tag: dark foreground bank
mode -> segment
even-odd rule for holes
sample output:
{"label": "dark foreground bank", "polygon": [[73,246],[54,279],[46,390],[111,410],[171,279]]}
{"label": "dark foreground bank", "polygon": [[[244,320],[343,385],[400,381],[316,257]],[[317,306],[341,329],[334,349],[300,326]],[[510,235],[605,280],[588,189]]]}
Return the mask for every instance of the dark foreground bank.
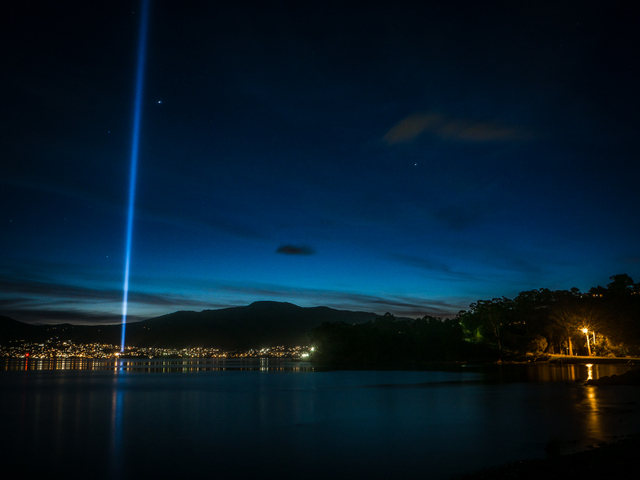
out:
{"label": "dark foreground bank", "polygon": [[598,386],[640,386],[640,369],[633,369],[621,375],[617,375],[605,376],[600,378],[587,381],[587,385]]}
{"label": "dark foreground bank", "polygon": [[475,480],[484,479],[489,480],[559,478],[571,479],[602,478],[611,478],[615,475],[630,471],[637,463],[638,453],[640,449],[640,434],[636,434],[614,441],[605,443],[585,451],[567,455],[550,457],[546,459],[530,459],[511,463],[500,467],[484,470],[475,474],[459,477],[459,480]]}
{"label": "dark foreground bank", "polygon": [[[515,462],[496,468],[484,470],[475,474],[462,477],[459,480],[474,480],[483,479],[490,480],[556,478],[610,478],[614,475],[630,471],[637,463],[637,457],[640,450],[640,432],[617,440],[601,444],[594,448],[581,452],[561,456],[557,455],[544,459],[532,459]],[[640,386],[640,368],[621,375],[611,375],[588,381],[586,385],[597,386]],[[554,446],[551,442],[548,446],[549,453],[553,454]]]}

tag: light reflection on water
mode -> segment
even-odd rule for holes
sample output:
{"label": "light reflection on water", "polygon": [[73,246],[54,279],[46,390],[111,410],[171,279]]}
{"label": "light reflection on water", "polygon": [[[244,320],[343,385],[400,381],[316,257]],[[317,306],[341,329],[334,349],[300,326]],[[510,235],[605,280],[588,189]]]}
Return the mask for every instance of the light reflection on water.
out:
{"label": "light reflection on water", "polygon": [[567,364],[540,363],[536,364],[511,364],[470,367],[474,371],[483,372],[495,381],[508,382],[563,382],[567,383],[584,382],[590,379],[597,379],[605,376],[620,375],[639,367],[630,363],[620,364]]}
{"label": "light reflection on water", "polygon": [[603,428],[600,421],[601,417],[599,414],[599,408],[597,391],[597,387],[589,386],[586,387],[587,393],[587,397],[586,402],[588,406],[587,424],[589,432],[595,437],[599,438],[604,437]]}
{"label": "light reflection on water", "polygon": [[25,370],[96,370],[131,371],[153,373],[189,373],[201,371],[283,371],[304,372],[315,370],[311,363],[269,358],[243,359],[232,358],[228,359],[131,359],[124,358],[102,359],[71,358],[57,359],[22,359],[6,358],[0,360],[0,371]]}
{"label": "light reflection on water", "polygon": [[[201,367],[181,360],[165,363],[132,362],[125,360],[83,370],[30,370],[0,372],[0,424],[4,425],[0,454],[5,467],[20,466],[25,474],[41,475],[68,472],[71,464],[99,478],[137,478],[142,476],[300,478],[401,478],[416,472],[431,479],[442,479],[520,458],[544,456],[544,447],[550,438],[560,438],[564,451],[580,449],[637,429],[640,424],[636,410],[640,389],[629,387],[611,389],[582,386],[589,374],[588,366],[546,366],[549,371],[527,365],[460,369],[456,371],[315,371],[309,365],[278,361],[206,363]],[[590,368],[593,377],[611,369]]]}
{"label": "light reflection on water", "polygon": [[[0,359],[0,370],[95,370],[130,371],[152,373],[190,373],[204,371],[252,371],[271,372],[280,371],[299,372],[322,371],[308,362],[269,358],[240,359],[236,358],[200,359],[93,359],[75,358],[53,359],[6,359]],[[613,375],[619,375],[638,367],[631,364],[542,364],[513,364],[478,366],[451,366],[450,371],[467,371],[483,373],[495,381],[511,382],[515,381],[534,382],[578,382]]]}
{"label": "light reflection on water", "polygon": [[123,404],[125,392],[121,385],[122,376],[116,374],[113,378],[113,387],[111,397],[111,420],[110,418],[111,434],[109,464],[111,471],[110,478],[123,478],[123,460],[124,456],[122,448],[123,448]]}

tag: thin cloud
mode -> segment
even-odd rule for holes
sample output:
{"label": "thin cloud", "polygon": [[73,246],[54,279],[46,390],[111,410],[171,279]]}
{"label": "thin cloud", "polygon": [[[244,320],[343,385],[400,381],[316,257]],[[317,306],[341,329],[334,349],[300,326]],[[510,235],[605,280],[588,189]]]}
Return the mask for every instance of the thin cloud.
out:
{"label": "thin cloud", "polygon": [[380,314],[388,311],[397,316],[418,318],[426,315],[448,317],[454,317],[460,310],[468,308],[469,301],[462,299],[443,300],[390,295],[386,296],[369,295],[352,292],[344,292],[331,290],[309,289],[275,285],[230,285],[226,284],[218,286],[220,290],[246,295],[254,300],[257,295],[263,299],[277,299],[305,306],[326,306],[332,308],[344,310],[369,312]]}
{"label": "thin cloud", "polygon": [[[36,304],[40,306],[50,303],[49,299],[56,298],[56,302],[65,304],[76,303],[90,303],[105,302],[118,303],[122,301],[122,290],[90,288],[50,282],[46,282],[0,278],[0,289],[4,294],[11,293],[17,296],[9,296],[0,300],[0,306],[7,305],[31,305]],[[179,307],[183,306],[194,307],[210,307],[211,303],[169,294],[150,294],[141,292],[129,291],[129,302],[150,306],[158,306]]]}
{"label": "thin cloud", "polygon": [[478,276],[467,273],[455,271],[447,264],[431,260],[424,258],[407,255],[396,254],[389,257],[393,260],[399,263],[427,271],[435,275],[442,280],[456,281],[465,280],[478,280]]}
{"label": "thin cloud", "polygon": [[285,245],[281,245],[276,251],[276,253],[284,254],[289,255],[311,255],[315,253],[310,247],[306,246]]}
{"label": "thin cloud", "polygon": [[413,140],[423,133],[437,127],[443,123],[444,119],[439,114],[414,114],[403,119],[386,133],[383,138],[388,144],[403,143]]}
{"label": "thin cloud", "polygon": [[486,121],[472,121],[464,119],[451,118],[435,113],[425,113],[423,114],[413,114],[403,119],[389,130],[382,138],[389,145],[406,143],[414,140],[426,133],[432,133],[446,140],[453,140],[476,143],[493,142],[499,142],[524,139],[526,135],[516,128],[505,127],[497,123]]}
{"label": "thin cloud", "polygon": [[[33,309],[20,309],[4,311],[4,315],[24,323],[35,324],[49,324],[53,325],[60,324],[97,325],[122,324],[122,316],[118,313],[99,313],[83,310],[36,308]],[[148,316],[127,315],[127,322],[130,323],[146,320]]]}
{"label": "thin cloud", "polygon": [[29,298],[8,298],[6,299],[0,299],[0,308],[2,312],[6,312],[8,308],[9,309],[13,308],[17,306],[22,306],[27,305],[33,302],[33,300]]}
{"label": "thin cloud", "polygon": [[5,294],[9,292],[30,295],[34,295],[49,298],[60,298],[105,301],[116,300],[121,297],[121,292],[113,290],[103,290],[60,284],[45,282],[25,280],[17,280],[5,278],[0,280],[0,288]]}
{"label": "thin cloud", "polygon": [[[456,302],[408,297],[381,297],[348,293],[335,295],[344,302],[342,309],[353,309],[354,305],[360,304],[375,305],[398,316],[410,317],[415,318],[422,317],[426,315],[440,317],[452,317],[461,310],[468,308],[468,303],[462,301]],[[333,303],[335,309],[341,304]]]}

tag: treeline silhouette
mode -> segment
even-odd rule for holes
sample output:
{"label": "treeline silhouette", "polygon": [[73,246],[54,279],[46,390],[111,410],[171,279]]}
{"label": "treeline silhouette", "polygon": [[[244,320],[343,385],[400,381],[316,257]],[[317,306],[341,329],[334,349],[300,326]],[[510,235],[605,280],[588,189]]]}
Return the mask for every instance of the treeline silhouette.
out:
{"label": "treeline silhouette", "polygon": [[333,323],[326,322],[311,331],[310,338],[317,351],[316,357],[319,362],[372,364],[377,363],[488,360],[506,359],[519,360],[535,360],[550,354],[614,356],[640,355],[640,283],[635,283],[626,273],[610,277],[611,282],[605,287],[597,286],[582,294],[576,287],[569,290],[551,290],[544,288],[522,292],[512,300],[505,297],[477,301],[451,319],[428,316],[414,320],[398,320],[389,313],[363,324],[351,325],[343,322]]}
{"label": "treeline silhouette", "polygon": [[462,324],[456,319],[444,319],[428,316],[414,320],[398,320],[392,315],[388,313],[369,322],[353,325],[342,322],[326,322],[312,330],[310,336],[311,342],[315,349],[315,360],[324,363],[344,363],[365,365],[403,363],[417,363],[443,361],[454,361],[471,355],[478,356],[480,349],[485,355],[491,353],[466,342]]}

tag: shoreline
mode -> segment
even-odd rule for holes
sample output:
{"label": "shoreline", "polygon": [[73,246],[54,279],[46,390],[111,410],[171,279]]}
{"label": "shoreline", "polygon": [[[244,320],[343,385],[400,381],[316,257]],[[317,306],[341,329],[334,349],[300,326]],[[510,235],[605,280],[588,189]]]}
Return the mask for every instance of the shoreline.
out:
{"label": "shoreline", "polygon": [[395,369],[404,370],[432,370],[443,369],[447,370],[465,367],[511,365],[542,365],[546,364],[559,365],[585,365],[590,364],[609,365],[635,365],[640,366],[640,357],[616,357],[574,356],[551,354],[534,359],[524,360],[474,360],[470,361],[460,360],[420,362],[404,361],[386,361],[382,362],[370,361],[319,361],[309,360],[314,366],[322,368],[364,370],[391,370]]}
{"label": "shoreline", "polygon": [[594,364],[640,364],[640,357],[609,357],[587,356],[570,356],[566,355],[550,354],[548,360],[538,363],[544,363],[577,364],[585,364],[589,363]]}
{"label": "shoreline", "polygon": [[[538,478],[608,478],[623,471],[628,471],[637,464],[637,455],[640,450],[640,431],[635,433],[623,435],[616,439],[598,444],[581,451],[565,454],[559,454],[559,445],[550,440],[545,449],[548,455],[545,459],[527,459],[508,463],[500,466],[487,468],[471,474],[455,477],[454,480],[497,480]],[[640,369],[633,369],[621,375],[605,376],[595,380],[588,380],[584,385],[598,388],[613,389],[627,387],[636,388],[640,386]]]}
{"label": "shoreline", "polygon": [[624,471],[629,471],[637,462],[637,455],[640,450],[640,433],[634,433],[612,441],[603,443],[583,451],[562,455],[550,456],[544,459],[527,459],[509,463],[501,466],[488,468],[474,473],[452,478],[452,480],[497,480],[538,478],[609,478]]}

